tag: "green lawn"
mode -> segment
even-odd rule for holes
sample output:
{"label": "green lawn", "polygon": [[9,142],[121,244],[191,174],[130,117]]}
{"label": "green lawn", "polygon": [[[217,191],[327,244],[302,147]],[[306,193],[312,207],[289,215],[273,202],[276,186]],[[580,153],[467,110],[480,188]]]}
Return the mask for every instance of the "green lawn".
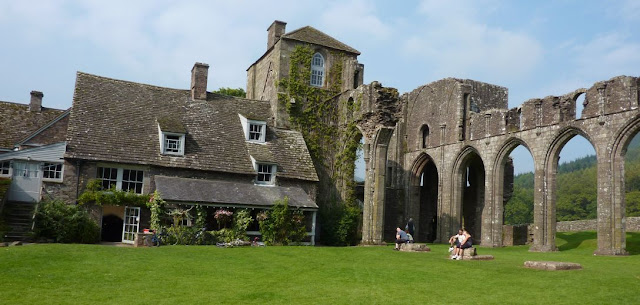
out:
{"label": "green lawn", "polygon": [[[408,253],[391,251],[391,247],[350,247],[346,248],[314,247],[219,248],[212,246],[167,246],[156,248],[124,248],[111,246],[46,244],[0,248],[0,304],[207,304],[228,303],[239,304],[264,303],[287,304],[575,304],[640,304],[640,233],[627,233],[627,245],[632,255],[625,257],[596,257],[592,255],[596,245],[595,233],[558,233],[558,245],[561,251],[554,253],[529,253],[526,246],[493,249],[479,248],[479,254],[493,254],[494,261],[451,261],[446,258],[447,245],[432,245],[431,253]],[[541,271],[522,268],[525,260],[552,260],[581,263],[584,269],[575,271]]]}

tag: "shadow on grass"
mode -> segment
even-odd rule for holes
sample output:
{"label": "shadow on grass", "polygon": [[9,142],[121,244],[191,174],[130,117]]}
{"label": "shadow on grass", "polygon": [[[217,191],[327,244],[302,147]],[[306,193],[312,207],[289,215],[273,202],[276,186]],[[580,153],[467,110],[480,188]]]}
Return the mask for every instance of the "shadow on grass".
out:
{"label": "shadow on grass", "polygon": [[557,238],[564,240],[566,243],[558,247],[558,251],[564,251],[578,248],[584,241],[594,239],[592,240],[597,240],[597,232],[586,231],[588,232],[559,232],[556,234]]}

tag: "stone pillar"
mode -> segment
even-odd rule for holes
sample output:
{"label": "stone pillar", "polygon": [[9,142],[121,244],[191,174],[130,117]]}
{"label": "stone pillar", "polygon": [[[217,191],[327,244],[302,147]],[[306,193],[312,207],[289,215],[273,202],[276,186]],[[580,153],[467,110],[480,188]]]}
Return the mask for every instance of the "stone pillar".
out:
{"label": "stone pillar", "polygon": [[529,251],[536,252],[546,252],[557,251],[555,244],[555,228],[556,224],[555,215],[555,204],[551,204],[550,199],[555,203],[555,198],[549,198],[555,195],[554,192],[550,192],[551,187],[555,187],[555,182],[548,180],[556,177],[549,177],[543,167],[535,169],[534,182],[534,206],[533,243]]}
{"label": "stone pillar", "polygon": [[597,231],[598,249],[593,253],[596,255],[628,255],[626,248],[626,233],[624,220],[625,212],[624,195],[625,197],[624,182],[624,158],[619,156],[612,156],[615,160],[608,159],[604,154],[599,154],[600,158],[597,161],[598,183],[597,212],[598,216],[597,221]]}
{"label": "stone pillar", "polygon": [[388,144],[394,129],[392,128],[381,127],[376,133],[372,146],[369,147],[369,152],[364,154],[370,156],[370,159],[365,162],[367,166],[365,184],[365,200],[363,212],[363,235],[362,244],[382,244],[384,235],[384,219],[385,187],[385,182],[387,155]]}

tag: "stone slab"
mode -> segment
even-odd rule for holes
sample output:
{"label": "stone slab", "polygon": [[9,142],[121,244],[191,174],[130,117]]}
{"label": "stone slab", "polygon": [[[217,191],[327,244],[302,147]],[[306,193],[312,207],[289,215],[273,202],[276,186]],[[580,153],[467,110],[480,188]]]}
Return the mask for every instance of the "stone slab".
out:
{"label": "stone slab", "polygon": [[528,268],[544,270],[550,270],[554,271],[559,270],[577,270],[582,269],[581,265],[577,263],[566,262],[544,261],[525,261],[524,264],[525,267]]}
{"label": "stone slab", "polygon": [[463,256],[463,260],[492,260],[494,259],[493,255],[476,255],[472,256]]}
{"label": "stone slab", "polygon": [[429,247],[425,244],[411,243],[400,244],[400,251],[407,252],[429,252],[431,251]]}

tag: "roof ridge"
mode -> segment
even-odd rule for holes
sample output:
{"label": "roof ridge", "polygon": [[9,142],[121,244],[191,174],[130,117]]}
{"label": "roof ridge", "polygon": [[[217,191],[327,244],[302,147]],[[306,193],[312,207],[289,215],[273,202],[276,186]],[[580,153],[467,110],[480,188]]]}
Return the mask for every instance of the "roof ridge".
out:
{"label": "roof ridge", "polygon": [[[301,41],[306,42],[311,42],[309,41],[303,40],[299,38],[291,37],[295,34],[305,29],[309,29],[317,32],[323,35],[329,39],[335,44],[339,46],[339,49],[334,46],[324,45],[327,47],[338,49],[359,55],[361,54],[359,51],[352,47],[327,34],[324,32],[313,27],[313,26],[308,25],[303,27],[302,27],[292,31],[284,34],[281,38],[284,38]],[[315,43],[314,41],[310,43]]]}
{"label": "roof ridge", "polygon": [[187,92],[191,90],[187,89],[182,89],[166,87],[154,85],[138,82],[130,81],[119,79],[108,77],[98,75],[84,72],[80,71],[77,71],[76,75],[82,75],[91,77],[101,79],[117,82],[129,84],[132,84],[145,86],[162,89],[174,90],[179,91],[185,91]]}

